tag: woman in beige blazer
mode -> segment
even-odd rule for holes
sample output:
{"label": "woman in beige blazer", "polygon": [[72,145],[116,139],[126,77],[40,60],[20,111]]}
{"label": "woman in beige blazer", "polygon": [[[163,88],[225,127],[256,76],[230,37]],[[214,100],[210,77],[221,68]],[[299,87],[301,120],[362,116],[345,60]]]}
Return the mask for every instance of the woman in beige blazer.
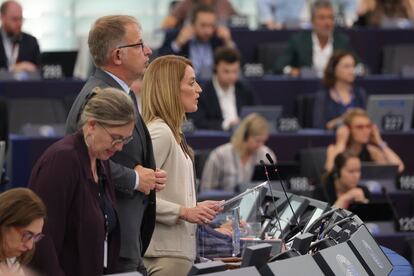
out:
{"label": "woman in beige blazer", "polygon": [[153,236],[145,255],[144,262],[149,274],[154,276],[163,275],[187,275],[192,265],[196,255],[196,224],[209,224],[219,210],[219,202],[211,201],[196,203],[195,179],[193,167],[192,150],[187,146],[184,136],[181,131],[181,126],[184,120],[186,112],[196,112],[199,95],[202,91],[195,79],[195,74],[191,62],[183,57],[169,55],[158,58],[151,63],[144,76],[142,88],[142,115],[150,133],[153,145],[156,166],[166,171],[168,175],[165,189],[157,193],[156,224]]}

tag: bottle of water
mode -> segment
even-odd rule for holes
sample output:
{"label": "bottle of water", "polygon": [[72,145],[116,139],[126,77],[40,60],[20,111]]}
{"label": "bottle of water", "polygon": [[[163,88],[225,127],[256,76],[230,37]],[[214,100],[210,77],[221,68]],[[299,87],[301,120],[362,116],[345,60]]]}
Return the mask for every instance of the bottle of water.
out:
{"label": "bottle of water", "polygon": [[232,256],[235,257],[239,255],[240,253],[240,211],[239,207],[237,207],[232,210],[233,220],[232,229],[233,227],[232,243],[233,249]]}

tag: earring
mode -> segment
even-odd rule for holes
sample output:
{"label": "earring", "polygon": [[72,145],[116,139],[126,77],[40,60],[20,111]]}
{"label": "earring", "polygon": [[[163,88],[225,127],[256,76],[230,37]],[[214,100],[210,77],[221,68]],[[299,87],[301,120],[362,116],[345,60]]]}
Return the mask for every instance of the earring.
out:
{"label": "earring", "polygon": [[91,144],[88,140],[88,138],[93,140],[90,142],[94,143],[94,135],[90,134],[87,134],[84,139],[85,139],[85,143],[88,148],[89,148]]}

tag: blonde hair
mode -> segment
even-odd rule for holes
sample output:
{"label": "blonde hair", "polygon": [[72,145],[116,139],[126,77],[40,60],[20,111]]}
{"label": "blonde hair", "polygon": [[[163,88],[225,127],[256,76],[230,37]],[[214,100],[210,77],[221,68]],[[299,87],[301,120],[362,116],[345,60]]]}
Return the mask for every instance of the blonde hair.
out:
{"label": "blonde hair", "polygon": [[101,17],[95,21],[89,33],[88,40],[88,44],[91,55],[96,66],[99,67],[103,66],[107,64],[110,53],[115,47],[121,46],[120,44],[124,42],[126,33],[126,26],[130,24],[134,24],[138,26],[139,29],[141,29],[139,22],[135,18],[131,16],[123,15],[110,15]]}
{"label": "blonde hair", "polygon": [[111,127],[116,126],[124,126],[136,120],[134,104],[131,99],[127,94],[127,93],[115,88],[110,87],[102,89],[97,86],[88,96],[85,100],[84,106],[80,111],[80,118],[78,124],[79,128],[85,124],[89,118],[93,118],[102,125]]}
{"label": "blonde hair", "polygon": [[158,118],[160,118],[168,125],[172,132],[178,144],[182,144],[182,139],[181,126],[185,118],[185,111],[181,101],[181,91],[180,86],[187,66],[192,66],[191,61],[184,57],[172,55],[167,55],[155,59],[148,67],[144,75],[141,91],[142,103],[142,116],[145,123],[148,123]]}
{"label": "blonde hair", "polygon": [[358,116],[369,118],[369,116],[367,112],[364,109],[360,108],[350,108],[344,113],[343,118],[343,123],[349,127],[350,125],[351,127],[352,121],[353,121],[355,117],[360,117]]}
{"label": "blonde hair", "polygon": [[256,113],[249,114],[245,119],[244,118],[234,133],[231,138],[231,142],[235,148],[242,156],[247,153],[246,144],[247,139],[252,136],[256,136],[265,135],[269,134],[269,126],[267,120],[262,116]]}
{"label": "blonde hair", "polygon": [[[0,261],[10,256],[6,256],[3,247],[5,243],[4,238],[5,232],[11,227],[25,227],[32,223],[35,219],[46,219],[46,207],[40,198],[32,191],[26,188],[16,188],[5,191],[0,195]],[[27,264],[31,259],[35,250],[35,246],[30,250],[24,252],[21,256],[17,257],[18,261],[22,264]]]}

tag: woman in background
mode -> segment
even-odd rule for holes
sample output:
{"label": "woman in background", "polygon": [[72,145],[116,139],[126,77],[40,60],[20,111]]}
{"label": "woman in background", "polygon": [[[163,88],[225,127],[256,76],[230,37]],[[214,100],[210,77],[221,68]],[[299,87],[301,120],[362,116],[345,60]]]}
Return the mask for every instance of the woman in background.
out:
{"label": "woman in background", "polygon": [[347,209],[351,203],[368,203],[370,194],[367,188],[358,185],[361,175],[361,162],[358,157],[350,152],[342,152],[335,157],[333,170],[323,177],[323,187],[316,188],[314,192],[314,198],[325,201],[335,207]]}
{"label": "woman in background", "polygon": [[331,172],[334,165],[335,157],[340,153],[346,150],[351,152],[359,158],[361,162],[373,162],[381,164],[397,165],[400,173],[404,170],[404,164],[397,154],[392,150],[382,138],[378,128],[375,124],[372,123],[367,113],[361,108],[347,110],[343,117],[343,125],[336,130],[336,143],[328,146],[325,166],[326,172]]}
{"label": "woman in background", "polygon": [[35,244],[43,238],[42,230],[46,217],[46,208],[41,199],[34,193],[30,190],[25,188],[15,188],[0,194],[0,275],[26,275],[20,265],[27,265],[31,259],[35,249]]}
{"label": "woman in background", "polygon": [[251,181],[254,171],[255,166],[262,160],[267,160],[266,153],[270,154],[273,160],[276,160],[275,154],[265,144],[269,136],[269,128],[267,120],[263,117],[255,113],[247,116],[240,124],[231,138],[231,142],[225,144],[220,146],[211,152],[204,167],[202,175],[201,184],[203,189],[218,189],[230,191],[234,191],[238,189],[238,185],[242,183],[247,183]]}
{"label": "woman in background", "polygon": [[198,98],[202,90],[196,81],[194,71],[191,63],[188,59],[179,56],[167,55],[155,59],[149,66],[144,76],[142,88],[142,115],[150,133],[153,145],[156,166],[166,171],[168,176],[164,191],[157,192],[156,224],[152,240],[145,254],[144,263],[150,275],[158,276],[169,275],[187,275],[196,257],[196,232],[197,224],[209,224],[220,209],[219,202],[213,201],[196,202],[195,175],[192,155],[192,151],[186,143],[181,127],[185,119],[185,113],[197,111]]}
{"label": "woman in background", "polygon": [[340,50],[334,53],[328,62],[324,74],[323,81],[324,89],[320,91],[316,94],[314,113],[314,122],[313,126],[317,128],[324,128],[332,130],[342,123],[342,116],[348,109],[357,107],[364,108],[366,107],[366,91],[360,87],[354,85],[355,77],[356,58],[352,52]]}

